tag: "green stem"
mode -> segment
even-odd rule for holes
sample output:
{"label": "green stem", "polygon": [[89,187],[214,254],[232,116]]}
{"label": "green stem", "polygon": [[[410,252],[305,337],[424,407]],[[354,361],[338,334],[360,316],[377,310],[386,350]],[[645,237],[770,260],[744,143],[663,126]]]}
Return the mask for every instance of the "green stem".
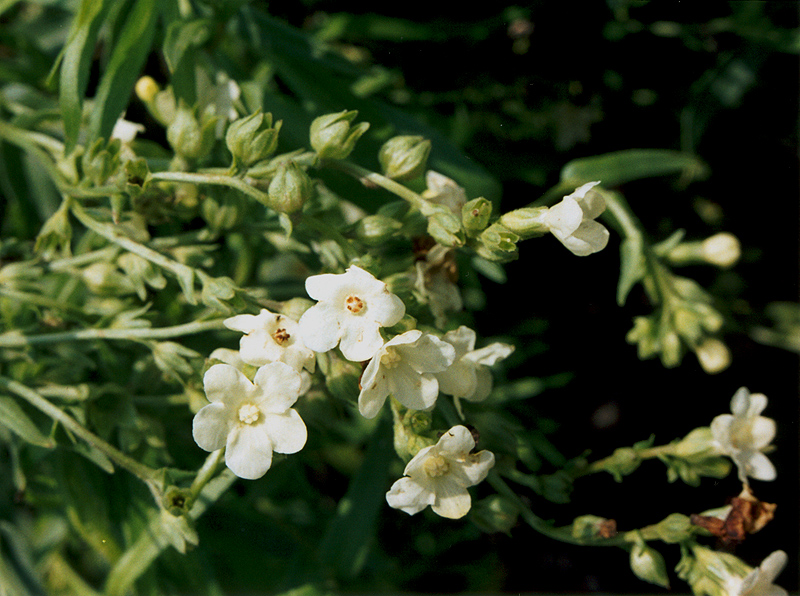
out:
{"label": "green stem", "polygon": [[138,477],[153,489],[158,483],[158,471],[151,468],[135,460],[95,435],[88,430],[73,418],[28,387],[10,379],[0,376],[0,387],[9,391],[19,396],[54,420],[60,423],[68,430],[107,456],[110,460]]}
{"label": "green stem", "polygon": [[207,321],[198,321],[169,327],[155,328],[111,329],[83,329],[75,331],[25,336],[13,331],[0,335],[0,348],[14,348],[32,345],[81,340],[109,339],[114,340],[131,340],[164,339],[224,329],[223,319],[214,319]]}
{"label": "green stem", "polygon": [[[36,294],[16,290],[0,286],[0,295],[5,296],[19,302],[24,303],[31,304],[55,310],[60,310],[70,312],[76,314],[80,314],[84,313],[81,309],[73,305]],[[0,338],[0,345],[2,345],[2,341]]]}
{"label": "green stem", "polygon": [[199,470],[190,488],[191,494],[190,500],[193,503],[207,484],[215,475],[220,465],[224,460],[225,448],[212,452],[206,459],[203,465]]}
{"label": "green stem", "polygon": [[374,185],[379,186],[405,200],[415,207],[424,212],[425,207],[427,203],[419,194],[387,177],[345,160],[323,160],[320,165],[341,171],[354,177],[366,185]]}
{"label": "green stem", "polygon": [[158,172],[151,174],[151,179],[156,180],[225,186],[238,190],[265,205],[269,204],[269,195],[266,193],[257,189],[241,179],[229,176],[230,175],[184,172]]}

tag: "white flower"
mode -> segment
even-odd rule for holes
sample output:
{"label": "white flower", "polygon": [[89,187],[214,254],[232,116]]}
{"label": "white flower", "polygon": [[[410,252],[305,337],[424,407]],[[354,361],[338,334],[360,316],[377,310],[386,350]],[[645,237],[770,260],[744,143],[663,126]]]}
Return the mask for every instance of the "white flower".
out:
{"label": "white flower", "polygon": [[296,453],[306,444],[307,429],[299,414],[291,407],[299,396],[301,377],[292,367],[281,362],[273,362],[259,368],[253,383],[233,366],[226,364],[212,365],[204,375],[204,390],[210,402],[195,415],[193,422],[193,436],[198,446],[207,451],[214,451],[225,447],[225,463],[239,478],[256,479],[264,475],[271,465],[273,451],[286,454]]}
{"label": "white flower", "polygon": [[240,342],[240,356],[245,363],[255,366],[262,366],[270,362],[285,362],[299,372],[304,368],[313,373],[315,366],[315,355],[300,339],[297,322],[286,316],[273,313],[266,309],[262,309],[259,315],[238,315],[225,320],[224,324],[227,328],[245,333]]}
{"label": "white flower", "polygon": [[426,173],[426,179],[427,189],[422,192],[421,196],[431,202],[447,207],[452,211],[460,218],[462,214],[462,208],[467,199],[465,190],[454,181],[446,176],[437,172],[431,170]]}
{"label": "white flower", "polygon": [[713,235],[701,242],[701,254],[704,260],[709,263],[722,268],[727,268],[732,266],[740,259],[741,253],[741,246],[737,237],[729,233],[724,232]]}
{"label": "white flower", "polygon": [[779,550],[772,553],[762,561],[761,565],[757,568],[752,570],[737,586],[731,586],[730,596],[788,596],[788,592],[779,586],[774,585],[774,580],[778,576],[785,566],[788,560],[787,554],[783,550]]}
{"label": "white flower", "polygon": [[114,125],[111,135],[111,139],[119,139],[124,144],[129,144],[134,140],[137,134],[145,131],[145,127],[141,124],[128,121],[122,118],[119,118]]}
{"label": "white flower", "polygon": [[609,232],[604,226],[594,220],[605,210],[605,202],[602,196],[592,188],[601,182],[592,182],[583,185],[567,196],[559,203],[550,208],[544,215],[544,222],[552,234],[574,254],[578,256],[586,256],[602,250],[607,244],[609,237]]}
{"label": "white flower", "polygon": [[710,426],[717,450],[721,453],[730,457],[738,467],[740,480],[745,483],[747,476],[760,480],[775,480],[776,471],[773,465],[762,451],[770,444],[776,433],[776,425],[774,420],[759,415],[767,405],[767,397],[762,394],[750,394],[747,388],[741,387],[731,400],[731,410],[733,414],[723,414],[714,418]]}
{"label": "white flower", "polygon": [[346,359],[358,362],[370,359],[384,343],[379,328],[393,325],[401,320],[405,313],[405,307],[400,298],[388,291],[385,283],[378,280],[368,272],[356,266],[350,266],[344,274],[324,274],[309,277],[306,281],[306,289],[309,296],[319,302],[304,313],[299,322],[299,331],[305,345],[317,352],[326,352],[338,344]]}
{"label": "white flower", "polygon": [[708,337],[695,347],[695,353],[700,364],[706,373],[711,374],[715,374],[724,370],[730,366],[731,360],[731,355],[729,350],[725,344],[720,340],[712,337]]}
{"label": "white flower", "polygon": [[[247,368],[256,366],[243,360],[239,351],[226,348],[216,348],[209,356],[209,360],[218,360],[226,364],[233,366],[246,375],[252,374],[252,368],[249,374]],[[312,385],[312,377],[307,370],[299,370],[301,378],[301,385],[299,395],[302,396],[308,392]]]}
{"label": "white flower", "polygon": [[509,356],[514,351],[514,346],[497,342],[475,351],[476,332],[465,326],[461,326],[457,329],[446,333],[442,339],[453,346],[456,354],[454,363],[447,369],[435,375],[438,380],[441,392],[459,398],[464,398],[470,401],[481,401],[487,398],[491,391],[492,385],[492,376],[488,367]]}
{"label": "white flower", "polygon": [[495,462],[494,454],[486,450],[473,454],[469,453],[475,446],[475,442],[469,430],[461,425],[452,428],[440,438],[437,444],[422,449],[407,465],[404,472],[405,477],[396,481],[386,495],[387,502],[391,507],[402,510],[411,515],[415,514],[430,505],[435,513],[443,517],[454,519],[460,518],[467,514],[471,506],[471,499],[466,487],[475,485],[484,480]]}
{"label": "white flower", "polygon": [[433,373],[441,372],[451,365],[455,357],[455,350],[451,345],[429,334],[424,334],[419,330],[411,330],[393,338],[380,348],[364,369],[358,403],[361,414],[367,418],[374,418],[390,394],[407,408],[415,410],[428,410],[434,406],[439,392],[439,384]]}

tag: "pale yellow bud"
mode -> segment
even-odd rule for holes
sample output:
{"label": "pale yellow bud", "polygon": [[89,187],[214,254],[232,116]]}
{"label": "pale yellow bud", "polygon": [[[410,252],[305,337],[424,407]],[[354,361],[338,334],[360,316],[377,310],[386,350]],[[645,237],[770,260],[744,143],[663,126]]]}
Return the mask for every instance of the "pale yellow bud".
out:
{"label": "pale yellow bud", "polygon": [[143,76],[135,83],[135,93],[139,99],[146,103],[152,102],[156,95],[160,90],[159,86],[153,78],[149,76]]}
{"label": "pale yellow bud", "polygon": [[711,374],[716,374],[726,369],[731,364],[731,355],[727,346],[721,340],[714,338],[707,338],[694,349],[699,362],[706,373]]}
{"label": "pale yellow bud", "polygon": [[741,249],[739,240],[732,234],[723,232],[713,235],[702,242],[701,247],[702,256],[705,261],[716,266],[726,268],[730,267],[738,261],[741,255]]}

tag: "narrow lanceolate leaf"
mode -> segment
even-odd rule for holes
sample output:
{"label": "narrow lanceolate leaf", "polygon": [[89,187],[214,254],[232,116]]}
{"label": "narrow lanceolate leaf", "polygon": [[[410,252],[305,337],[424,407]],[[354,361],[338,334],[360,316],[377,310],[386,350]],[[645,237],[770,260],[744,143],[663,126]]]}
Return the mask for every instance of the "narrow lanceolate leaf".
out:
{"label": "narrow lanceolate leaf", "polygon": [[50,448],[54,446],[52,440],[45,436],[23,410],[14,398],[4,396],[0,398],[0,423],[27,442],[38,446]]}
{"label": "narrow lanceolate leaf", "polygon": [[628,295],[633,286],[643,278],[646,272],[645,261],[643,251],[643,242],[641,236],[633,236],[624,239],[621,244],[620,249],[620,257],[621,261],[620,272],[620,276],[617,289],[617,302],[619,306],[624,305]]}
{"label": "narrow lanceolate leaf", "polygon": [[151,49],[157,21],[161,11],[161,2],[157,0],[138,0],[131,11],[119,37],[116,41],[107,67],[104,72],[95,97],[95,105],[90,118],[90,131],[92,139],[109,137],[114,125],[126,106],[141,69]]}
{"label": "narrow lanceolate leaf", "polygon": [[60,104],[65,130],[65,152],[69,153],[76,145],[81,122],[83,100],[86,89],[92,57],[97,39],[98,32],[110,2],[106,0],[82,0],[71,30],[62,56],[59,88]]}
{"label": "narrow lanceolate leaf", "polygon": [[599,180],[607,188],[635,180],[664,175],[681,174],[691,179],[704,177],[707,173],[707,166],[695,155],[678,151],[655,149],[631,149],[585,158],[576,159],[566,164],[561,172],[561,180],[577,186],[589,182]]}

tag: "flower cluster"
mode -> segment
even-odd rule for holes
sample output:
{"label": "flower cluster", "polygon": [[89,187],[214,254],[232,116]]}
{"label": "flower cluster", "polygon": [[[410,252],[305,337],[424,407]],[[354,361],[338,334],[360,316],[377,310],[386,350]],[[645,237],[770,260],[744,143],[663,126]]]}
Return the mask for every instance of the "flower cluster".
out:
{"label": "flower cluster", "polygon": [[[316,361],[315,354],[338,348],[345,359],[364,364],[357,404],[361,416],[375,419],[390,396],[408,410],[429,411],[434,407],[441,391],[457,400],[482,401],[490,395],[492,383],[489,367],[510,355],[514,347],[500,342],[475,350],[476,333],[464,325],[441,336],[415,328],[385,339],[386,329],[400,322],[406,311],[403,301],[366,270],[354,265],[341,274],[319,274],[306,279],[306,292],[318,302],[304,312],[298,321],[262,308],[258,315],[242,314],[224,320],[225,327],[243,333],[238,351],[217,348],[210,356],[223,362],[210,367],[204,377],[204,389],[210,402],[194,416],[194,438],[199,446],[208,451],[225,448],[226,465],[238,476],[249,479],[259,478],[270,468],[273,451],[286,454],[298,452],[306,443],[306,426],[292,406],[309,388]],[[472,454],[476,442],[465,426],[455,426],[442,436],[438,443],[421,448],[405,468],[406,476],[395,483],[387,495],[389,505],[413,514],[430,505],[437,514],[451,518],[463,517],[469,510],[471,501],[466,488],[483,480],[494,463],[494,455],[487,451]],[[256,368],[252,381],[246,374]]]}

